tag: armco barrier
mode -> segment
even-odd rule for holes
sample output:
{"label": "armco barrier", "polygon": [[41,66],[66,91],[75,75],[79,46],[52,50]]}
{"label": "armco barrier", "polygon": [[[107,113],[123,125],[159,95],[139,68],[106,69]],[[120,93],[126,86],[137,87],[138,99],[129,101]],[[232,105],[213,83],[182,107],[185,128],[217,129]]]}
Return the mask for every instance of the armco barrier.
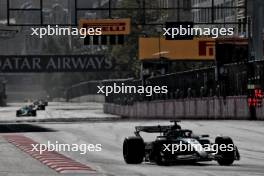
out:
{"label": "armco barrier", "polygon": [[[228,97],[225,99],[216,97],[204,98],[183,99],[169,100],[150,101],[133,103],[133,105],[116,105],[108,103],[104,104],[104,112],[106,113],[120,115],[125,117],[134,118],[158,118],[160,119],[165,118],[188,119],[215,119],[219,120],[224,119],[244,119],[242,120],[250,119],[249,109],[247,103],[247,98],[244,96],[238,96],[234,97]],[[264,106],[256,108],[257,119],[264,120]]]}

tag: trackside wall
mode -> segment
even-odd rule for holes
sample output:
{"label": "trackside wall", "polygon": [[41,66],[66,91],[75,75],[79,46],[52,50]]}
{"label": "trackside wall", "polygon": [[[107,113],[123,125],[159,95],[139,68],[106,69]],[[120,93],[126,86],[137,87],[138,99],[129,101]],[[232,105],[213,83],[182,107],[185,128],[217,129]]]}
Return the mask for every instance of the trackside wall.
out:
{"label": "trackside wall", "polygon": [[[246,96],[234,96],[232,97],[228,97],[225,99],[216,97],[204,98],[183,99],[167,100],[151,101],[137,102],[132,105],[120,105],[108,103],[104,103],[104,112],[106,113],[118,115],[125,117],[134,118],[160,118],[169,119],[173,118],[186,119],[214,119],[218,120],[225,119],[234,119],[245,120],[250,119],[250,114],[249,109],[247,104],[247,100]],[[264,106],[256,108],[257,119],[264,120]]]}

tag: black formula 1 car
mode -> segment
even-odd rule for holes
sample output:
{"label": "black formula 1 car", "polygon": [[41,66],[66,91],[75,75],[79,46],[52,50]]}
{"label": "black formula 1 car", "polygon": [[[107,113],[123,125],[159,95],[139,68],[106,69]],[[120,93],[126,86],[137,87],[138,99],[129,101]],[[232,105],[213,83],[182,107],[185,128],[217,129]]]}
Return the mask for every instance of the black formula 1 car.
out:
{"label": "black formula 1 car", "polygon": [[40,102],[46,106],[48,106],[48,101],[47,100],[41,99]]}
{"label": "black formula 1 car", "polygon": [[20,109],[16,111],[16,117],[27,116],[31,116],[35,117],[37,115],[36,108],[35,110],[34,106],[30,106],[32,105],[28,106],[25,106]]}
{"label": "black formula 1 car", "polygon": [[32,104],[37,107],[35,108],[38,110],[45,110],[47,105],[48,105],[48,102],[41,100],[37,101],[36,101]]}
{"label": "black formula 1 car", "polygon": [[[135,136],[125,138],[123,145],[123,155],[124,159],[127,164],[139,164],[143,162],[142,161],[155,163],[159,165],[182,164],[190,164],[203,161],[210,161],[215,160],[221,165],[231,165],[235,160],[239,160],[240,156],[239,152],[237,148],[234,144],[232,138],[225,136],[220,136],[216,137],[214,142],[212,142],[208,139],[209,135],[204,135],[198,136],[193,134],[191,130],[186,129],[182,129],[180,125],[176,123],[180,121],[171,121],[175,124],[166,126],[139,126],[135,127]],[[140,132],[153,133],[160,133],[160,135],[156,137],[155,141],[149,142],[144,142],[143,138],[140,136]]]}

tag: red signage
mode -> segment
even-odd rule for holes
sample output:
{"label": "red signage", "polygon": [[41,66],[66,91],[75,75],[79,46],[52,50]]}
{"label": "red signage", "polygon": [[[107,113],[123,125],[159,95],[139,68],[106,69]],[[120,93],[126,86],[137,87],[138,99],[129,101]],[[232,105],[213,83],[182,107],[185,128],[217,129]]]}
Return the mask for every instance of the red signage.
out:
{"label": "red signage", "polygon": [[261,89],[257,88],[258,89],[254,89],[250,96],[248,98],[248,106],[261,107],[262,105],[263,93]]}

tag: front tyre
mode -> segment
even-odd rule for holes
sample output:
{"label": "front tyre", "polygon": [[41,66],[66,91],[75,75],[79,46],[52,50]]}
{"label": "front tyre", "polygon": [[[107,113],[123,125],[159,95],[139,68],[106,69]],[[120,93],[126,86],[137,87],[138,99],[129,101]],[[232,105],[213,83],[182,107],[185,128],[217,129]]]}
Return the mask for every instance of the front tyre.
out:
{"label": "front tyre", "polygon": [[123,143],[123,155],[124,159],[127,164],[139,164],[143,162],[143,160],[145,153],[145,145],[143,139],[140,137],[135,136],[133,137],[129,137],[125,138],[124,142]]}
{"label": "front tyre", "polygon": [[36,117],[37,113],[36,114],[36,110],[32,110],[32,116],[35,117]]}
{"label": "front tyre", "polygon": [[[236,149],[234,145],[233,141],[230,137],[224,136],[220,136],[222,137],[216,137],[215,142],[218,146],[218,150],[216,155],[218,156],[217,161],[219,165],[222,165],[227,166],[233,164],[233,163],[235,159],[235,155]],[[220,150],[221,147],[219,146],[223,145],[228,146],[233,146],[232,149],[224,150],[226,151]]]}
{"label": "front tyre", "polygon": [[165,153],[163,153],[163,149],[162,148],[164,143],[160,141],[158,143],[157,141],[154,145],[154,153],[155,163],[160,166],[164,166],[168,165],[168,163],[164,157]]}
{"label": "front tyre", "polygon": [[20,117],[20,111],[18,109],[16,112],[16,117]]}

